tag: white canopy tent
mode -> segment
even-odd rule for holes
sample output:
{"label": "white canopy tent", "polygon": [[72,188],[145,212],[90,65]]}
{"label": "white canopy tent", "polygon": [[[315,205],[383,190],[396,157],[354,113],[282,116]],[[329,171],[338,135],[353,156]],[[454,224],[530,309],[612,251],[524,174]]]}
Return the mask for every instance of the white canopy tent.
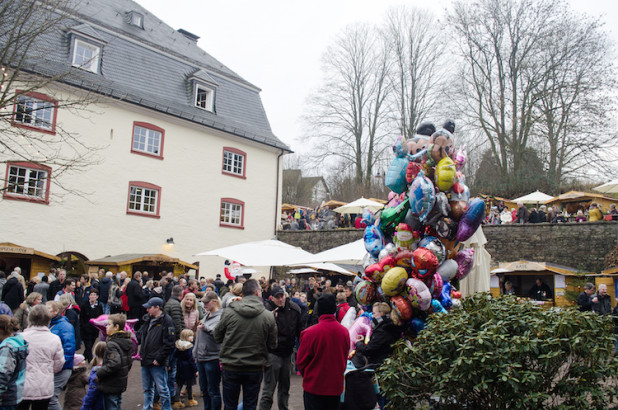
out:
{"label": "white canopy tent", "polygon": [[485,249],[485,245],[487,240],[483,232],[482,227],[479,227],[475,233],[471,238],[464,242],[464,246],[474,248],[474,264],[468,276],[460,281],[460,290],[464,297],[476,292],[490,292],[490,267],[491,255]]}
{"label": "white canopy tent", "polygon": [[342,214],[361,214],[366,207],[374,212],[376,212],[384,207],[384,205],[378,202],[374,201],[362,197],[354,201],[333,210],[336,212]]}
{"label": "white canopy tent", "polygon": [[336,272],[347,275],[354,275],[353,273],[334,264],[330,263],[319,263],[323,261],[311,261],[314,255],[300,248],[277,240],[272,239],[262,241],[250,242],[234,245],[200,253],[194,256],[216,256],[232,260],[246,266],[308,266],[316,269]]}
{"label": "white canopy tent", "polygon": [[327,250],[314,255],[307,261],[316,262],[328,262],[352,265],[362,265],[363,259],[367,253],[365,248],[363,239],[359,239],[359,240],[333,248]]}
{"label": "white canopy tent", "polygon": [[593,190],[606,194],[617,194],[618,192],[618,179],[616,179],[596,187],[592,188]]}
{"label": "white canopy tent", "polygon": [[551,196],[537,190],[536,191],[518,198],[511,200],[514,202],[518,203],[520,202],[526,204],[543,204],[548,201],[552,200],[554,197]]}

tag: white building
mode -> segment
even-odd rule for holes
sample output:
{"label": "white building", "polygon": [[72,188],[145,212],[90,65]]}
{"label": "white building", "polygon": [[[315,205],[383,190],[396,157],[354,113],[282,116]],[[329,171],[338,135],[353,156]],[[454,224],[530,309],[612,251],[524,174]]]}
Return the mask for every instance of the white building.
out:
{"label": "white building", "polygon": [[[240,242],[267,239],[274,236],[280,210],[282,155],[291,151],[271,131],[257,88],[243,79],[197,46],[197,38],[182,30],[174,30],[135,2],[128,0],[98,0],[94,2],[80,2],[78,12],[70,14],[56,30],[51,30],[41,40],[48,49],[44,65],[39,61],[31,66],[32,73],[72,71],[62,82],[18,97],[9,126],[44,138],[65,129],[86,145],[102,148],[96,154],[98,160],[81,172],[59,176],[61,184],[85,193],[81,195],[63,193],[54,182],[58,170],[52,165],[22,160],[4,149],[0,158],[7,166],[0,173],[4,188],[0,202],[0,242],[7,242],[53,254],[70,251],[78,252],[91,259],[126,253],[161,253],[190,262],[200,261],[200,275],[211,276],[222,272],[223,260],[192,256],[200,252]],[[66,109],[55,102],[83,96],[87,91],[90,102],[86,110]],[[11,92],[21,93],[18,84]],[[171,237],[175,245],[166,244]]]}

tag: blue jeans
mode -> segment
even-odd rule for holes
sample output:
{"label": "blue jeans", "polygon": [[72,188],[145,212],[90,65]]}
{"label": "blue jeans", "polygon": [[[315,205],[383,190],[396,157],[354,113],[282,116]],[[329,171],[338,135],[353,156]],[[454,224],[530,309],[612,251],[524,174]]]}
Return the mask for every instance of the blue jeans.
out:
{"label": "blue jeans", "polygon": [[176,356],[172,354],[169,359],[168,368],[169,368],[167,381],[169,393],[172,398],[175,396],[175,386],[177,370],[177,361]]}
{"label": "blue jeans", "polygon": [[121,406],[122,398],[121,394],[103,394],[104,404],[104,406],[105,410],[121,410]]}
{"label": "blue jeans", "polygon": [[200,387],[204,395],[204,410],[220,410],[221,408],[222,402],[220,390],[221,376],[220,365],[218,360],[214,360],[210,361],[199,361],[197,364],[201,383]]}
{"label": "blue jeans", "polygon": [[224,410],[237,410],[241,386],[243,393],[243,406],[244,410],[255,410],[257,406],[257,402],[263,375],[263,371],[255,371],[251,372],[247,371],[240,372],[223,370],[222,377]]}
{"label": "blue jeans", "polygon": [[171,410],[171,398],[167,384],[167,369],[163,366],[142,366],[142,380],[144,395],[144,403],[143,410],[152,410],[155,385],[161,399],[161,406],[162,410]]}

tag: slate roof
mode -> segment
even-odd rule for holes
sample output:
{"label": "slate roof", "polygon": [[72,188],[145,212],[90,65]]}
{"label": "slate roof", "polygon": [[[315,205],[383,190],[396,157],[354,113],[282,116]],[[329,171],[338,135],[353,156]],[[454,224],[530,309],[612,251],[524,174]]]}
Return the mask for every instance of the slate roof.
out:
{"label": "slate roof", "polygon": [[[288,151],[289,147],[277,138],[272,131],[259,95],[260,89],[245,80],[199,47],[196,43],[172,28],[133,0],[82,0],[65,21],[63,28],[44,34],[38,43],[39,51],[32,51],[33,59],[23,68],[27,71],[48,75],[70,72],[62,81],[76,86],[226,132],[267,145]],[[100,75],[71,67],[71,35],[81,36],[103,45]],[[209,112],[193,106],[192,82],[195,78],[213,85],[215,89],[215,113]],[[143,14],[143,29],[128,23],[127,14],[132,11]]]}

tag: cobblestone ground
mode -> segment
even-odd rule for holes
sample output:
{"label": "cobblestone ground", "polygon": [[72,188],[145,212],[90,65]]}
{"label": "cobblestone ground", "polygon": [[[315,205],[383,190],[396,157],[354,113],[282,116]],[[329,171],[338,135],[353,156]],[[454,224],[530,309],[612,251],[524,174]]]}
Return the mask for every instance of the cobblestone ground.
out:
{"label": "cobblestone ground", "polygon": [[[143,405],[143,395],[141,375],[141,367],[139,362],[134,362],[130,372],[127,390],[122,397],[122,409],[140,409]],[[289,406],[290,410],[304,410],[303,401],[302,378],[294,374],[291,379],[290,396]],[[198,405],[190,408],[195,409],[203,409],[203,402],[202,397],[196,397]],[[275,400],[272,409],[278,409],[276,398],[276,390],[275,392]],[[193,388],[194,392],[199,392],[199,388],[196,384]],[[63,398],[61,395],[61,403],[63,403]]]}

